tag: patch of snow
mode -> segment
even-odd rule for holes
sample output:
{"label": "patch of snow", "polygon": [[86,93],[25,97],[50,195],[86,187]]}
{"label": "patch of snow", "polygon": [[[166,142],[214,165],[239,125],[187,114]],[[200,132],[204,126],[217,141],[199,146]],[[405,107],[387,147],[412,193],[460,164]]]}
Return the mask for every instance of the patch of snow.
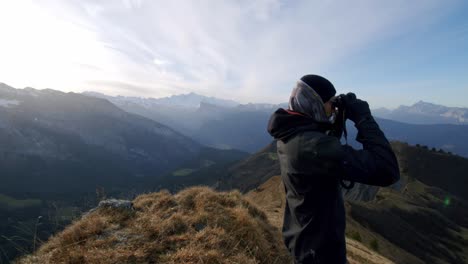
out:
{"label": "patch of snow", "polygon": [[9,108],[10,107],[19,105],[20,102],[16,100],[1,99],[0,97],[0,106]]}

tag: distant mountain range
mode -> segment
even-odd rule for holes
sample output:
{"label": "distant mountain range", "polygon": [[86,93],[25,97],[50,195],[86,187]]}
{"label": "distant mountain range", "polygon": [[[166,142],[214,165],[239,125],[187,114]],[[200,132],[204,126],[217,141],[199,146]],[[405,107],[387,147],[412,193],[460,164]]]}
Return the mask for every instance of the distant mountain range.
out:
{"label": "distant mountain range", "polygon": [[[143,116],[151,119],[171,127],[185,135],[193,135],[206,120],[217,120],[226,111],[238,105],[236,102],[198,95],[193,93],[162,98],[157,99],[153,98],[146,98],[115,96],[115,97],[93,92],[85,92],[84,94],[90,96],[106,99],[125,111]],[[211,106],[216,106],[218,111],[209,111]]]}
{"label": "distant mountain range", "polygon": [[[186,160],[190,160],[190,153],[196,153],[202,144],[220,149],[237,149],[253,153],[273,140],[266,131],[267,123],[271,113],[280,107],[286,108],[288,104],[238,104],[234,101],[202,96],[193,93],[156,99],[151,98],[115,97],[89,92],[84,95],[58,92],[53,90],[15,89],[2,84],[0,99],[0,113],[5,117],[0,125],[6,135],[2,138],[6,140],[14,132],[8,131],[19,125],[18,121],[24,119],[23,123],[35,128],[30,132],[42,136],[44,126],[49,129],[46,133],[55,133],[54,136],[48,135],[48,142],[54,142],[50,139],[65,135],[81,143],[107,151],[129,160],[133,157],[135,162],[147,162],[149,167],[139,166],[129,174],[142,177],[161,172],[170,172],[173,164],[170,160],[177,160],[176,163],[182,163]],[[384,119],[377,120],[389,139],[429,146],[468,157],[468,125],[437,124],[432,125],[411,124]],[[35,137],[22,134],[15,134],[17,138],[24,137],[23,149],[26,145],[30,155],[40,153],[41,156],[68,157],[54,147],[43,147],[30,141]],[[360,147],[354,140],[356,132],[351,122],[348,122],[350,144]],[[167,155],[160,152],[149,154],[149,148],[167,148]],[[420,111],[430,113],[426,103],[418,103]],[[152,135],[160,134],[158,144]],[[143,141],[151,137],[152,143]],[[37,127],[43,129],[39,134]]]}
{"label": "distant mountain range", "polygon": [[150,188],[144,184],[150,180],[156,184],[155,180],[195,158],[200,159],[205,147],[195,141],[156,121],[124,111],[106,100],[74,93],[66,93],[49,89],[37,90],[32,88],[16,89],[0,83],[0,158],[1,178],[0,193],[43,192],[51,192],[64,193],[72,191],[94,191],[97,186],[105,187],[111,189]]}
{"label": "distant mountain range", "polygon": [[113,97],[100,93],[89,91],[87,91],[82,94],[89,95],[95,97],[99,97],[109,99],[113,99],[110,101],[131,102],[140,105],[147,108],[151,108],[162,105],[169,106],[189,108],[197,108],[202,103],[206,103],[226,107],[234,107],[240,104],[232,100],[221,99],[214,97],[209,97],[197,94],[192,92],[187,94],[183,94],[175,95],[169,97],[157,98],[149,98],[133,97],[117,96]]}
{"label": "distant mountain range", "polygon": [[372,111],[374,115],[383,118],[413,124],[449,124],[468,125],[468,108],[448,107],[426,102],[420,101],[410,106],[401,106],[393,110],[382,108],[375,109]]}
{"label": "distant mountain range", "polygon": [[[243,104],[230,100],[204,96],[194,93],[175,95],[169,97],[159,98],[147,98],[116,96],[108,96],[100,93],[92,92],[84,92],[84,94],[97,97],[105,98],[112,102],[118,106],[129,110],[136,105],[144,108],[150,112],[155,108],[159,108],[162,106],[174,108],[179,110],[184,109],[197,109],[203,105],[212,105],[223,108],[236,108],[230,110],[259,111],[265,110],[268,111],[278,106],[287,107],[287,103],[276,104],[256,103]],[[372,110],[373,114],[378,117],[406,123],[417,124],[468,124],[468,108],[456,107],[450,107],[422,101],[420,101],[410,106],[402,105],[395,109],[377,108]],[[154,116],[154,113],[146,113],[146,115]]]}
{"label": "distant mountain range", "polygon": [[[389,140],[403,141],[414,145],[418,144],[430,148],[442,149],[443,151],[450,152],[466,157],[468,157],[468,125],[436,124],[411,124],[394,121],[386,119],[376,118],[379,125],[386,135]],[[349,143],[356,147],[362,146],[354,140],[356,136],[357,131],[351,121],[347,121]]]}
{"label": "distant mountain range", "polygon": [[[287,104],[225,104],[219,99],[209,98],[194,94],[175,96],[161,99],[122,97],[123,96],[113,97],[100,94],[86,93],[90,95],[105,98],[126,111],[144,116],[171,127],[205,145],[223,149],[238,149],[250,152],[255,152],[270,142],[271,138],[266,129],[270,115],[278,108],[286,108]],[[413,144],[419,144],[442,149],[468,157],[468,125],[462,124],[465,108],[452,108],[434,105],[429,103],[420,102],[410,107],[402,106],[395,111],[378,109],[372,111],[375,116],[388,118],[378,118],[379,123],[386,134],[390,139],[403,141]],[[354,140],[356,131],[349,120],[348,125],[350,132],[350,143],[355,146],[360,146]],[[180,99],[186,97],[197,98],[184,105]],[[428,124],[427,120],[440,121],[440,124]],[[414,120],[412,124],[407,122]],[[208,99],[212,100],[207,104]],[[453,122],[443,121],[452,120]]]}
{"label": "distant mountain range", "polygon": [[[287,107],[287,104],[241,104],[231,101],[198,95],[193,93],[157,99],[151,98],[141,98],[117,96],[115,97],[86,91],[85,95],[103,98],[108,100],[125,111],[146,117],[166,125],[173,128],[181,133],[194,139],[202,144],[222,149],[238,149],[250,152],[254,152],[269,142],[270,140],[265,133],[266,126],[270,113],[280,107]],[[258,134],[262,135],[260,138]]]}

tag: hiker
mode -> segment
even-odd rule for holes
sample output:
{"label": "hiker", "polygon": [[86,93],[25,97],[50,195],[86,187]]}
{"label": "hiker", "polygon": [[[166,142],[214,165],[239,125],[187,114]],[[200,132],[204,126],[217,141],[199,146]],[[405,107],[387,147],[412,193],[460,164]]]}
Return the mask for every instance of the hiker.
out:
{"label": "hiker", "polygon": [[[342,189],[346,182],[354,182],[379,186],[388,186],[398,181],[400,177],[397,160],[388,141],[371,114],[368,103],[356,98],[356,94],[350,93],[337,97],[335,88],[331,82],[319,75],[305,75],[296,83],[289,100],[289,109],[277,109],[269,120],[268,131],[277,141],[277,151],[281,168],[281,175],[286,193],[286,205],[282,233],[284,242],[296,264],[318,263],[323,264],[346,264],[345,223],[345,213]],[[357,150],[346,144],[342,145],[340,141],[341,134],[334,130],[341,121],[333,117],[339,116],[336,106],[340,107],[344,118],[351,120],[358,131],[356,140],[364,145],[362,150]]]}

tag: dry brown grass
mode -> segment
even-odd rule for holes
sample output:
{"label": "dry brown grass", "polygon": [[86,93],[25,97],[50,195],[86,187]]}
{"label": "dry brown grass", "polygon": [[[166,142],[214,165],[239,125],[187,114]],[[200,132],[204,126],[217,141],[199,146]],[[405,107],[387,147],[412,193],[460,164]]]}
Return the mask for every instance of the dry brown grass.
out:
{"label": "dry brown grass", "polygon": [[20,259],[17,263],[178,263],[239,263],[246,264],[261,263],[270,264],[291,262],[278,234],[279,230],[270,224],[265,214],[254,205],[243,198],[239,191],[223,192],[216,192],[207,187],[192,187],[173,195],[166,191],[141,195],[133,201],[135,212],[110,209],[99,209],[82,218],[48,241],[34,254]]}

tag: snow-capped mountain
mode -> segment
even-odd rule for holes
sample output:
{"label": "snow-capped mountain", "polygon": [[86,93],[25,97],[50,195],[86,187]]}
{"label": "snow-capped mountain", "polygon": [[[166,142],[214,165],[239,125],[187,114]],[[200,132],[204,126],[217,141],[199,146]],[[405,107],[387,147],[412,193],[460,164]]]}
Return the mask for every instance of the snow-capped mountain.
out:
{"label": "snow-capped mountain", "polygon": [[394,110],[392,110],[381,108],[373,110],[373,114],[380,117],[402,122],[416,124],[455,124],[468,125],[468,108],[452,107],[448,107],[422,101],[420,101],[410,106],[405,106],[403,105]]}
{"label": "snow-capped mountain", "polygon": [[[166,125],[194,139],[203,144],[219,148],[229,148],[240,149],[246,151],[255,151],[260,147],[268,143],[270,139],[266,135],[266,123],[270,114],[279,107],[287,107],[287,104],[265,104],[258,103],[240,104],[232,101],[211,97],[206,97],[192,93],[184,95],[178,95],[160,99],[150,98],[142,98],[118,96],[109,96],[92,92],[86,92],[85,95],[96,97],[105,98],[120,108],[128,112],[137,114],[149,118]],[[260,138],[256,135],[261,134]]]}
{"label": "snow-capped mountain", "polygon": [[159,98],[146,98],[138,97],[116,96],[108,96],[100,93],[87,91],[83,93],[83,94],[95,97],[110,99],[115,102],[119,102],[119,104],[128,103],[132,103],[137,104],[143,107],[149,108],[163,106],[167,106],[185,108],[197,108],[203,103],[207,103],[213,105],[224,107],[237,107],[240,103],[230,100],[222,99],[214,97],[209,97],[197,94],[193,92],[186,94],[172,95],[174,96]]}

